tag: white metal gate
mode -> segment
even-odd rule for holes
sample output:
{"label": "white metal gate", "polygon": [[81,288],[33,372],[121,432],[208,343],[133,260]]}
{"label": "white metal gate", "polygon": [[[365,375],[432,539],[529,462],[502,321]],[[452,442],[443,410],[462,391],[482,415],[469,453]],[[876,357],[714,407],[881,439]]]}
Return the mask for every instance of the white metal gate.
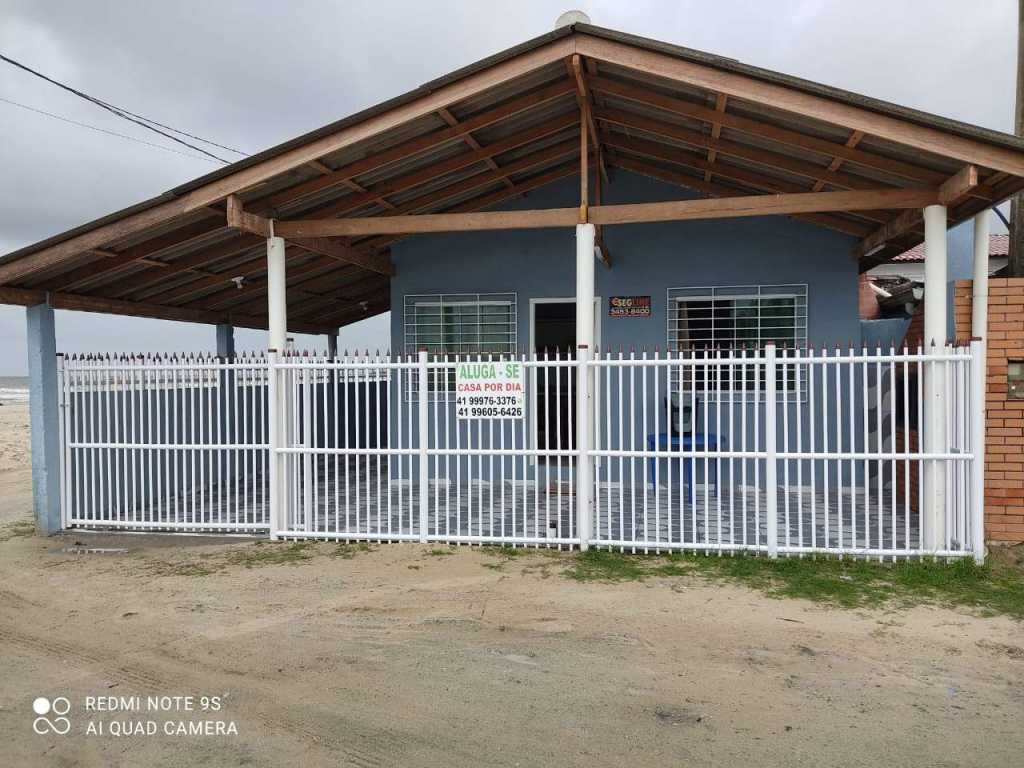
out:
{"label": "white metal gate", "polygon": [[455,358],[429,355],[328,358],[301,354],[246,357],[70,358],[61,364],[63,501],[66,526],[268,533],[275,538],[482,543],[569,547],[601,546],[634,551],[682,550],[802,555],[816,552],[881,557],[978,555],[982,548],[984,346],[979,342],[928,353],[921,350],[712,350],[663,353],[545,354],[516,357],[526,370],[528,412],[523,419],[459,419],[454,412]]}

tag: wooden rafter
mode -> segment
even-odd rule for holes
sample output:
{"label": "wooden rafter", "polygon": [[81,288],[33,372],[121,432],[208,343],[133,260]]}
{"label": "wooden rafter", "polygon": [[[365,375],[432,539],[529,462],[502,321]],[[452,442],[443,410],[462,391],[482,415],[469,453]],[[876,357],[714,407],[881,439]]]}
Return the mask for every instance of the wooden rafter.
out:
{"label": "wooden rafter", "polygon": [[[459,122],[446,107],[437,111],[440,116],[451,128],[459,128]],[[463,141],[472,149],[481,152],[482,148],[478,141],[473,137],[472,132],[468,131],[462,134]],[[484,161],[488,167],[495,171],[499,170],[498,165],[492,156],[487,156]],[[507,177],[503,179],[506,186],[511,186],[512,183]]]}
{"label": "wooden rafter", "polygon": [[829,98],[736,72],[732,72],[617,41],[584,34],[576,38],[576,53],[650,75],[725,94],[733,98],[768,105],[787,112],[893,141],[925,152],[934,153],[1018,176],[1024,176],[1024,155],[1019,151],[901,119],[853,104]]}
{"label": "wooden rafter", "polygon": [[[604,140],[608,146],[647,157],[688,167],[705,173],[705,182],[711,173],[743,183],[755,189],[771,193],[792,193],[816,191],[787,181],[735,166],[725,165],[718,161],[710,162],[688,152],[683,152],[661,143],[644,139],[632,138],[623,134],[609,133]],[[880,223],[889,222],[893,217],[890,213],[879,211],[857,211],[856,216]]]}
{"label": "wooden rafter", "polygon": [[580,56],[574,54],[565,61],[570,78],[576,84],[576,99],[580,111],[581,121],[588,129],[593,146],[593,150],[598,158],[598,165],[601,176],[607,183],[608,175],[601,158],[600,138],[596,123],[593,118],[592,110],[593,98],[587,83],[587,76]]}
{"label": "wooden rafter", "polygon": [[[574,159],[566,163],[554,167],[548,170],[516,183],[514,190],[501,189],[463,202],[445,210],[446,213],[459,213],[480,211],[497,205],[509,199],[542,187],[564,178],[575,176],[579,174],[579,162]],[[385,247],[403,239],[403,235],[374,238],[364,244],[379,248]],[[590,164],[593,165],[593,157]]]}
{"label": "wooden rafter", "polygon": [[[611,165],[688,189],[704,193],[714,197],[731,197],[750,193],[746,189],[723,185],[717,182],[705,182],[700,176],[693,176],[651,165],[643,161],[617,154],[610,156],[609,161]],[[792,218],[804,221],[862,239],[871,231],[869,226],[853,221],[828,214],[794,214]]]}
{"label": "wooden rafter", "polygon": [[[855,149],[864,137],[864,133],[858,130],[854,130],[845,143],[844,146],[850,149]],[[828,167],[828,171],[837,171],[844,161],[844,158],[837,156],[833,156]],[[821,191],[825,185],[824,181],[818,180],[814,186],[814,191]]]}
{"label": "wooden rafter", "polygon": [[597,78],[591,80],[595,90],[683,117],[700,121],[713,126],[717,125],[780,144],[819,154],[824,158],[841,158],[845,161],[921,184],[936,185],[944,180],[943,174],[908,163],[849,147],[843,143],[832,141],[742,116],[696,104],[636,85],[622,83],[606,78]]}
{"label": "wooden rafter", "polygon": [[435,112],[439,109],[485,92],[495,86],[562,60],[572,52],[575,44],[572,36],[551,41],[515,57],[500,61],[359,121],[350,121],[323,135],[280,152],[260,162],[242,164],[185,193],[75,235],[0,266],[0,284],[11,283],[93,248],[98,248],[222,201],[228,195],[249,189],[278,175]]}
{"label": "wooden rafter", "polygon": [[319,192],[325,189],[437,148],[463,135],[542,106],[574,92],[574,84],[567,80],[563,80],[529,94],[516,98],[505,104],[460,122],[456,127],[450,126],[404,142],[351,163],[323,176],[290,187],[267,198],[255,202],[256,210],[264,203],[270,208],[281,206],[307,195]]}
{"label": "wooden rafter", "polygon": [[[725,94],[718,93],[716,97],[715,111],[724,114],[726,110],[728,98]],[[711,137],[716,140],[720,138],[722,127],[721,120],[711,122]],[[713,148],[708,148],[707,159],[709,164],[714,164],[717,156],[717,150]],[[709,183],[712,179],[713,172],[710,168],[705,171],[704,180]],[[820,191],[816,189],[813,191]]]}
{"label": "wooden rafter", "polygon": [[851,190],[877,188],[878,182],[844,173],[830,171],[818,165],[775,152],[722,139],[715,139],[702,133],[620,109],[602,109],[594,113],[598,120],[675,140],[700,149],[716,149],[719,154],[734,157],[773,169],[780,169],[815,181],[820,180],[838,188]]}

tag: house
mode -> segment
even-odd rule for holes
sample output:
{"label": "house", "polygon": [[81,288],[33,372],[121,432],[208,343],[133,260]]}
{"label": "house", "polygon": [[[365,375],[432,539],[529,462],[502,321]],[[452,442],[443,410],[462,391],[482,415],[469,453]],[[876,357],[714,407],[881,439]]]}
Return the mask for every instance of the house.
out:
{"label": "house", "polygon": [[[926,292],[946,290],[946,228],[970,221],[982,232],[990,207],[1024,188],[1024,141],[723,58],[582,23],[573,23],[137,205],[0,258],[0,300],[28,306],[37,520],[45,532],[70,527],[267,531],[274,538],[378,539],[804,554],[822,552],[878,557],[982,556],[983,345],[950,346],[945,302],[933,304],[924,319],[925,349],[866,348],[858,311],[859,275],[924,242]],[[54,355],[53,309],[105,312],[216,324],[219,356],[205,360],[67,359]],[[340,355],[333,340],[337,327],[388,310],[392,311],[392,355]],[[896,419],[911,420],[897,370],[918,369],[921,448],[896,450]],[[267,354],[233,356],[233,326],[268,328]],[[288,330],[326,334],[329,353],[297,354],[287,348]],[[897,465],[921,472],[920,490],[912,502]],[[972,256],[987,277],[987,252],[976,244]]]}

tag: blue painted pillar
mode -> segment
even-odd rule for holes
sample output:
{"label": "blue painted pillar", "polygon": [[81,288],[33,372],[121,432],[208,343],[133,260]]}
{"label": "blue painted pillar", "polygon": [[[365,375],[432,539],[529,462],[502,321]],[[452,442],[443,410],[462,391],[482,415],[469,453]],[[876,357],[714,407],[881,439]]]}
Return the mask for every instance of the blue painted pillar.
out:
{"label": "blue painted pillar", "polygon": [[235,354],[234,326],[226,323],[216,325],[216,353],[218,357],[225,358],[233,358]]}
{"label": "blue painted pillar", "polygon": [[48,304],[40,304],[26,309],[27,323],[28,366],[30,381],[30,411],[33,499],[36,529],[41,535],[50,535],[61,531],[59,413],[57,362],[54,311]]}

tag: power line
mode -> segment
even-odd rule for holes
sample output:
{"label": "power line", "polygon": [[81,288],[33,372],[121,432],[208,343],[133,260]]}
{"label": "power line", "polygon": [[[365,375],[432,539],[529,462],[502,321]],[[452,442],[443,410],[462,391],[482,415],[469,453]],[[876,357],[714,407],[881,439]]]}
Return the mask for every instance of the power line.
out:
{"label": "power line", "polygon": [[183,156],[201,160],[208,162],[213,162],[210,158],[178,150],[173,148],[150,142],[128,135],[92,125],[5,98],[0,96],[0,101],[26,110],[74,125],[155,148]]}
{"label": "power line", "polygon": [[229,161],[214,154],[155,127],[155,125],[210,145],[219,147],[241,155],[248,156],[244,152],[194,135],[141,116],[92,96],[54,79],[0,53],[0,59],[18,68],[50,83],[100,107],[120,117],[165,137],[222,163],[229,164]]}

